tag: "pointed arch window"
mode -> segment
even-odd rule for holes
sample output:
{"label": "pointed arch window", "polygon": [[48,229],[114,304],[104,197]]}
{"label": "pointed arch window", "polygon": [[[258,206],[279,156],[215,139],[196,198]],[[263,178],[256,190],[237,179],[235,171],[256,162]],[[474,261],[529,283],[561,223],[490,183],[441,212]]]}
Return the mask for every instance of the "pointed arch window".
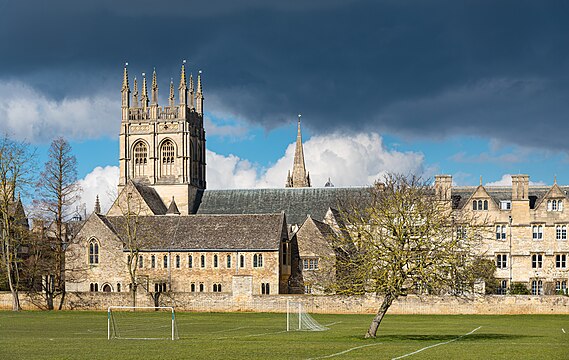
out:
{"label": "pointed arch window", "polygon": [[171,140],[167,140],[163,142],[160,150],[161,168],[161,175],[164,176],[174,175],[175,150],[174,144]]}
{"label": "pointed arch window", "polygon": [[134,157],[133,172],[134,177],[144,176],[146,173],[146,168],[148,161],[148,149],[145,143],[140,141],[134,145],[133,152]]}
{"label": "pointed arch window", "polygon": [[99,244],[97,240],[93,239],[89,242],[89,264],[92,265],[98,265],[99,263]]}

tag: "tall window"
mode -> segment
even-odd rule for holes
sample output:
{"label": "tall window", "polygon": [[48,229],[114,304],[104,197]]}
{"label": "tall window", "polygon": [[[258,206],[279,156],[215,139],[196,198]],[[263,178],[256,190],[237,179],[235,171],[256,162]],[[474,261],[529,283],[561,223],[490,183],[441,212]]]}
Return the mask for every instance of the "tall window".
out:
{"label": "tall window", "polygon": [[263,265],[263,258],[262,254],[254,254],[253,259],[253,267],[255,268],[264,266]]}
{"label": "tall window", "polygon": [[193,257],[194,256],[190,255],[188,257],[188,266],[189,268],[193,268]]}
{"label": "tall window", "polygon": [[499,240],[505,240],[506,238],[506,225],[497,225],[496,228],[496,239]]}
{"label": "tall window", "polygon": [[226,260],[226,262],[227,268],[231,268],[232,264],[231,255],[227,255]]}
{"label": "tall window", "polygon": [[206,261],[205,259],[205,255],[201,255],[200,262],[200,266],[201,268],[205,268]]}
{"label": "tall window", "polygon": [[473,210],[488,210],[488,200],[474,200],[473,203]]}
{"label": "tall window", "polygon": [[565,225],[557,225],[556,228],[556,239],[559,240],[567,240],[567,226]]}
{"label": "tall window", "polygon": [[533,239],[535,240],[539,240],[543,239],[543,226],[541,225],[533,225],[532,227]]}
{"label": "tall window", "polygon": [[535,269],[541,269],[543,266],[543,258],[542,254],[533,254],[532,257],[532,268]]}
{"label": "tall window", "polygon": [[151,258],[151,268],[156,268],[156,259],[155,255],[152,255]]}
{"label": "tall window", "polygon": [[239,264],[241,268],[244,268],[245,266],[245,259],[244,255],[240,255],[240,264]]}
{"label": "tall window", "polygon": [[161,168],[161,175],[164,176],[173,175],[174,173],[175,150],[173,142],[170,140],[166,140],[162,145],[160,150]]}
{"label": "tall window", "polygon": [[138,255],[138,266],[139,268],[143,268],[143,257],[142,255]]}
{"label": "tall window", "polygon": [[557,294],[567,294],[567,280],[557,280],[555,289]]}
{"label": "tall window", "polygon": [[147,147],[145,143],[140,141],[135,144],[133,151],[134,155],[133,174],[134,177],[144,176],[146,173],[146,168],[148,161],[148,151]]}
{"label": "tall window", "polygon": [[543,284],[542,280],[532,280],[532,295],[543,295]]}
{"label": "tall window", "polygon": [[217,268],[218,266],[218,255],[214,255],[213,258],[213,264],[214,268]]}
{"label": "tall window", "polygon": [[176,263],[176,268],[180,268],[181,264],[180,256],[178,255],[177,254],[175,259]]}
{"label": "tall window", "polygon": [[265,295],[269,295],[270,293],[270,284],[268,283],[262,283],[261,286],[261,294]]}
{"label": "tall window", "polygon": [[566,267],[567,254],[556,254],[556,268],[561,269],[565,269]]}
{"label": "tall window", "polygon": [[164,255],[163,258],[163,268],[168,268],[168,255]]}
{"label": "tall window", "polygon": [[93,239],[89,243],[89,263],[90,265],[94,265],[99,264],[99,242]]}
{"label": "tall window", "polygon": [[506,269],[507,267],[507,255],[505,254],[500,254],[496,255],[496,267],[499,269]]}

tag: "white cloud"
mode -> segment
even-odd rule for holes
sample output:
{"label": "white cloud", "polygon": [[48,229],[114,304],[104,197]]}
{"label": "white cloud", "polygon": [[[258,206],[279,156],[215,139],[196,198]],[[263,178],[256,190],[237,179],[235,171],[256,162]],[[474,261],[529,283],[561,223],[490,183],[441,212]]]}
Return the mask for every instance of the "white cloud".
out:
{"label": "white cloud", "polygon": [[16,81],[0,82],[0,129],[18,139],[35,143],[48,141],[56,136],[64,136],[69,139],[97,138],[104,135],[115,136],[118,131],[117,113],[116,109],[120,107],[119,102],[100,95],[96,95],[82,98],[65,98],[61,100],[51,99],[24,83]]}
{"label": "white cloud", "polygon": [[[401,152],[385,148],[380,135],[376,133],[362,134],[349,137],[339,134],[316,136],[305,142],[304,148],[306,167],[310,174],[312,185],[316,187],[323,186],[330,177],[335,186],[353,186],[370,184],[388,172],[424,174],[424,155],[416,152]],[[294,156],[295,144],[293,143],[288,146],[284,156],[267,169],[263,169],[256,165],[232,155],[226,156],[220,155],[210,151],[207,152],[207,174],[208,188],[212,189],[235,188],[251,188],[284,187],[288,171],[292,168]]]}
{"label": "white cloud", "polygon": [[101,206],[103,215],[109,209],[116,196],[119,177],[119,168],[116,166],[107,166],[103,167],[96,167],[82,179],[78,181],[82,189],[82,194],[79,203],[84,205],[88,215],[94,210],[96,196],[99,196]]}

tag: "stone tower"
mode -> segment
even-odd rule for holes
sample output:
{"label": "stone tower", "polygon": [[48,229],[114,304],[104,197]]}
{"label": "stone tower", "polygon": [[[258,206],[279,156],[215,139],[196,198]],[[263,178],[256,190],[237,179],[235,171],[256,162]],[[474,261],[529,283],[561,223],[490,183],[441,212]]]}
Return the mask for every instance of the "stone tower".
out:
{"label": "stone tower", "polygon": [[134,77],[134,88],[131,96],[127,64],[124,68],[123,81],[121,92],[122,98],[122,116],[120,132],[120,167],[119,194],[129,180],[152,186],[166,205],[174,197],[181,213],[189,214],[195,211],[196,199],[206,187],[205,132],[203,125],[203,99],[201,72],[198,72],[197,87],[194,94],[193,78],[191,74],[188,87],[184,62],[181,67],[180,80],[178,88],[178,102],[175,104],[174,87],[172,80],[170,84],[169,105],[161,108],[158,104],[158,86],[156,70],[152,73],[151,94],[150,100],[148,96],[146,75],[142,73],[142,94],[139,100],[137,81]]}
{"label": "stone tower", "polygon": [[293,168],[292,174],[291,176],[290,170],[287,177],[286,187],[311,187],[309,173],[306,172],[303,150],[301,130],[301,120],[300,122],[301,114],[298,117],[298,124],[297,135]]}

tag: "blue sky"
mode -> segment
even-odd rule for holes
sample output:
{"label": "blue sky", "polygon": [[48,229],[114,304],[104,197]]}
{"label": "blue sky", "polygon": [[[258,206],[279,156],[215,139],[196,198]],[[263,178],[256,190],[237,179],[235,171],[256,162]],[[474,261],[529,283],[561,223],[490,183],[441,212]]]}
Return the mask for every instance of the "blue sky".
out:
{"label": "blue sky", "polygon": [[[113,185],[117,163],[120,87],[124,61],[128,61],[131,80],[157,68],[161,101],[164,105],[170,78],[177,79],[182,59],[188,59],[188,72],[203,70],[208,156],[209,188],[282,186],[291,163],[292,145],[296,136],[296,115],[301,112],[308,168],[316,185],[322,185],[329,176],[337,186],[363,185],[389,171],[421,173],[430,178],[437,173],[452,174],[457,185],[476,185],[482,175],[484,183],[507,183],[506,174],[528,173],[532,181],[551,184],[555,175],[560,183],[569,183],[567,168],[569,144],[563,134],[569,132],[569,47],[565,46],[569,35],[569,4],[564,1],[461,1],[327,0],[275,2],[254,0],[209,2],[173,0],[156,3],[149,0],[115,2],[108,0],[87,3],[68,0],[46,3],[38,0],[25,2],[0,1],[0,40],[6,50],[0,60],[0,130],[38,146],[38,160],[43,162],[50,139],[63,135],[72,143],[78,158],[79,174],[91,194]],[[96,178],[86,179],[102,166]]]}

